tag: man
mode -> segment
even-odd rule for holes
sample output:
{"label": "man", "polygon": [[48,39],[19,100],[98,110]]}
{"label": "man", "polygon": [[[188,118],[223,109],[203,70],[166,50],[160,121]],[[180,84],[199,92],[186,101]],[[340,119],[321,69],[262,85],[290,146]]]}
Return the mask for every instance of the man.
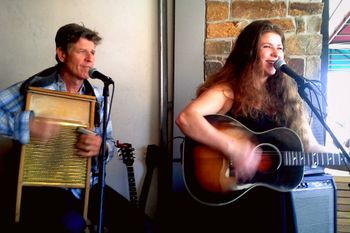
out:
{"label": "man", "polygon": [[[56,55],[57,65],[47,69],[22,82],[17,83],[0,92],[0,135],[10,138],[21,144],[28,144],[31,137],[44,141],[56,135],[59,131],[58,126],[49,122],[35,120],[35,111],[24,111],[24,103],[26,91],[29,86],[37,86],[47,89],[78,94],[92,95],[96,97],[95,128],[95,134],[81,134],[76,144],[78,155],[92,158],[92,177],[89,208],[89,219],[96,225],[99,217],[99,205],[98,172],[97,162],[102,142],[102,124],[104,104],[101,88],[92,85],[88,82],[89,76],[89,71],[94,65],[95,60],[96,46],[100,43],[101,39],[97,32],[75,23],[71,23],[63,26],[58,30],[55,38],[56,46]],[[82,203],[80,190],[43,187],[24,187],[22,196],[21,225],[26,231],[30,229],[36,232],[84,232],[86,224],[81,214],[81,207]],[[107,186],[105,190],[105,224],[110,232],[116,232],[127,224],[131,232],[144,232],[143,220],[145,215],[132,207],[125,198],[111,188]],[[106,131],[106,149],[108,154],[107,163],[115,152],[115,141],[112,134],[112,124],[109,120]]]}

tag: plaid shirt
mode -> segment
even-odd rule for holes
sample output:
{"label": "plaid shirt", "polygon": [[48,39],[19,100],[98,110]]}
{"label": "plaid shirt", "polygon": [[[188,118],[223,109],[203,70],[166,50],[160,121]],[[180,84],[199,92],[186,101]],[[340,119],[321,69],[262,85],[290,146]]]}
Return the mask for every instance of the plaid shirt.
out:
{"label": "plaid shirt", "polygon": [[[29,123],[33,113],[30,111],[23,111],[24,105],[24,97],[20,92],[20,87],[23,82],[19,82],[5,89],[0,91],[0,135],[19,141],[22,144],[26,144],[30,142]],[[115,152],[115,141],[112,132],[112,122],[109,120],[106,131],[106,148],[108,152],[107,162],[111,160]],[[95,128],[95,132],[102,137],[103,125],[102,127],[103,111],[104,107],[102,89],[95,86],[93,86],[94,92],[96,96],[97,100],[101,107],[100,116],[101,122],[100,126]],[[51,74],[55,76],[55,82],[54,82],[44,87],[46,89],[66,92],[66,86],[63,80],[59,76],[57,72]],[[91,185],[96,184],[98,180],[98,175],[97,157],[92,158],[92,176]],[[80,192],[77,190],[73,192],[76,196],[80,196]],[[83,85],[79,93],[83,94],[85,89]]]}

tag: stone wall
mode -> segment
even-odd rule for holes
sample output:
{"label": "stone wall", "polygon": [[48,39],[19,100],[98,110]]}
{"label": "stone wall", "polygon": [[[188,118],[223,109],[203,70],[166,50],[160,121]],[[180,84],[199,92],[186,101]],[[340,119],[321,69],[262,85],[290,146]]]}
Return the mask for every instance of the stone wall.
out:
{"label": "stone wall", "polygon": [[244,0],[222,0],[220,1],[206,0],[206,27],[205,50],[205,77],[217,71],[224,63],[231,50],[236,38],[242,29],[251,22],[258,19],[267,19],[280,26],[285,33],[286,38],[285,55],[285,59],[289,66],[298,73],[310,79],[320,79],[321,65],[322,36],[320,32],[322,22],[323,4],[322,0],[252,0],[248,1]]}

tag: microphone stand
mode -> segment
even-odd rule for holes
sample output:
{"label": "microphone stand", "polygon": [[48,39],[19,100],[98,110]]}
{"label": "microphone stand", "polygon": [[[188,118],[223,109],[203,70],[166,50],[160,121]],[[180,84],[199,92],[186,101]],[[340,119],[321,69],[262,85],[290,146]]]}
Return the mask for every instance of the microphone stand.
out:
{"label": "microphone stand", "polygon": [[[297,84],[299,94],[302,98],[309,106],[311,110],[316,116],[320,122],[326,130],[330,135],[337,148],[341,150],[342,154],[346,159],[349,164],[350,162],[350,157],[349,155],[336,137],[325,121],[321,115],[312,103],[310,99],[307,96],[305,89],[308,88],[311,90],[315,90],[313,88],[307,80],[306,82],[306,78],[297,76],[299,77],[294,78]],[[343,161],[344,163],[347,161]]]}
{"label": "microphone stand", "polygon": [[98,181],[99,189],[99,220],[97,228],[97,232],[99,233],[103,233],[104,231],[103,215],[104,205],[104,193],[106,182],[105,184],[106,168],[107,153],[106,146],[106,142],[107,134],[106,136],[107,120],[108,108],[107,104],[109,93],[109,85],[112,84],[112,81],[101,80],[104,82],[103,95],[104,99],[103,116],[103,127],[102,142],[101,149],[98,162],[99,176],[98,178],[99,182]]}

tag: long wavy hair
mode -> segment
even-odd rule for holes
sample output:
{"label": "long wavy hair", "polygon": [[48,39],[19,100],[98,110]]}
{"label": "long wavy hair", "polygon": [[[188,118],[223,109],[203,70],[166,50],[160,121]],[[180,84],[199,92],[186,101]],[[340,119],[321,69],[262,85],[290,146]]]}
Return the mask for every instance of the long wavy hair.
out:
{"label": "long wavy hair", "polygon": [[256,119],[263,113],[268,115],[280,126],[284,126],[293,129],[301,138],[305,142],[306,138],[303,131],[303,126],[307,120],[308,115],[304,104],[298,93],[297,86],[291,78],[284,76],[279,70],[272,76],[268,78],[264,86],[259,85],[259,81],[263,74],[260,58],[258,56],[258,49],[259,41],[262,35],[268,32],[272,32],[280,35],[284,48],[285,40],[283,31],[277,26],[266,20],[259,20],[251,23],[243,29],[237,39],[233,48],[222,69],[215,74],[209,77],[197,90],[197,96],[212,86],[221,83],[229,84],[232,89],[234,94],[234,101],[231,110],[231,115],[249,117]]}

